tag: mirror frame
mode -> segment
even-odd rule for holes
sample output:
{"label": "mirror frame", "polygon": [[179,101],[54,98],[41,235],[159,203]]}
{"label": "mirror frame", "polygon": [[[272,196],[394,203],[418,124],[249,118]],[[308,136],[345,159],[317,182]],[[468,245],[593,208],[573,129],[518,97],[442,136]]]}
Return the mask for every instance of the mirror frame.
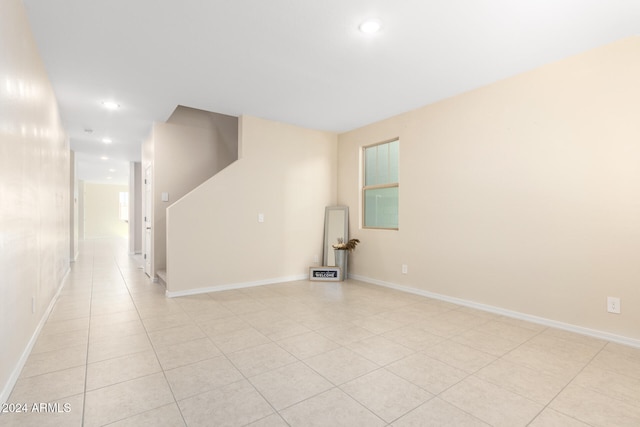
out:
{"label": "mirror frame", "polygon": [[333,255],[333,250],[332,245],[337,242],[333,236],[329,236],[331,212],[339,211],[343,212],[344,226],[344,230],[343,235],[344,241],[348,241],[349,237],[348,233],[349,229],[349,208],[346,206],[327,206],[325,209],[324,241],[323,256],[323,266],[329,266],[329,257]]}

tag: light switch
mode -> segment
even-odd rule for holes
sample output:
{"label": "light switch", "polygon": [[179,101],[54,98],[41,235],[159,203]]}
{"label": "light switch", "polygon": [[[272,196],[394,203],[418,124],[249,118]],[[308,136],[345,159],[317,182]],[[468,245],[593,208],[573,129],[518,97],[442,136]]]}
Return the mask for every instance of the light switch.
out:
{"label": "light switch", "polygon": [[162,192],[161,195],[161,200],[164,202],[168,202],[169,200],[169,196],[168,192]]}

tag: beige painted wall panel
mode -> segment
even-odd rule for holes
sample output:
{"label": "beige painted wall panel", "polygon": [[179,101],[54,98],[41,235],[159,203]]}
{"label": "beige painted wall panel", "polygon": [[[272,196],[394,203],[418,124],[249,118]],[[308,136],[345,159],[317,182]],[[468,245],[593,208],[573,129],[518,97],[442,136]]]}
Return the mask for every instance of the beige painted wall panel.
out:
{"label": "beige painted wall panel", "polygon": [[[60,121],[55,97],[37,50],[21,0],[5,0],[0,5],[0,73],[2,80],[0,87],[0,357],[0,402],[6,400],[24,362],[29,344],[69,269],[70,247],[70,154],[68,141]],[[32,297],[35,302],[32,313]]]}
{"label": "beige painted wall panel", "polygon": [[[237,159],[237,142],[234,141],[231,153],[227,148],[229,143],[228,138],[220,139],[220,130],[212,127],[187,125],[168,123],[155,123],[153,129],[153,203],[154,209],[153,227],[154,263],[153,272],[166,269],[166,209],[172,204],[212,176]],[[230,127],[235,139],[237,136],[237,119],[232,117],[233,121],[224,123],[225,126]],[[164,191],[169,194],[169,202],[163,202],[161,198]]]}
{"label": "beige painted wall panel", "polygon": [[[352,235],[363,240],[350,259],[350,272],[361,276],[459,298],[640,340],[640,143],[640,84],[640,37],[633,37],[426,107],[339,136],[338,203],[350,206]],[[358,229],[360,215],[359,147],[400,136],[400,231]],[[606,296],[621,297],[622,315],[606,313]],[[409,265],[409,274],[401,275],[401,264]]]}
{"label": "beige painted wall panel", "polygon": [[[337,138],[335,134],[305,129],[252,117],[244,116],[241,120],[241,144],[243,148],[242,158],[209,180],[168,209],[168,292],[190,292],[205,288],[304,275],[312,264],[314,255],[322,256],[324,213],[324,206],[335,204],[336,192],[336,146]],[[258,223],[258,213],[264,213],[265,223]]]}
{"label": "beige painted wall panel", "polygon": [[76,171],[75,151],[70,151],[70,178],[69,182],[70,190],[70,225],[69,223],[70,231],[70,258],[72,262],[75,261],[79,253],[79,218],[78,181]]}
{"label": "beige painted wall panel", "polygon": [[114,185],[85,182],[84,190],[85,192],[84,198],[85,220],[85,230],[86,238],[112,237],[114,236],[127,238],[129,234],[129,230],[128,223],[119,219],[119,196],[121,192],[129,192],[128,186],[124,185]]}
{"label": "beige painted wall panel", "polygon": [[129,208],[129,252],[133,254],[139,254],[142,250],[143,224],[142,202],[143,196],[143,186],[142,167],[140,162],[130,162],[130,178],[129,187],[130,191]]}

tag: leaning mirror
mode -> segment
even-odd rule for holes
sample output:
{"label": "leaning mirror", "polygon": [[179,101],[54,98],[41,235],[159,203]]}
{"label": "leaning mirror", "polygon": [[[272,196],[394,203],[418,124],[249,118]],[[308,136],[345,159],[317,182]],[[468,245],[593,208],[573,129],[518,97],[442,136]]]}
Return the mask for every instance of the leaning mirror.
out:
{"label": "leaning mirror", "polygon": [[344,239],[344,242],[348,240],[348,206],[329,206],[325,208],[324,246],[323,266],[335,266],[335,259],[332,246],[340,238]]}

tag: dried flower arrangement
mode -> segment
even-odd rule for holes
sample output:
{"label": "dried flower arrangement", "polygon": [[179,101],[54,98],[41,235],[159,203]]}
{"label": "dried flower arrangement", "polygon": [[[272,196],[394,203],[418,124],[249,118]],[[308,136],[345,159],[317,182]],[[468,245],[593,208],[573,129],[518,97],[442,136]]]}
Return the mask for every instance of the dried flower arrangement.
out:
{"label": "dried flower arrangement", "polygon": [[355,249],[358,243],[360,243],[359,239],[351,239],[347,242],[345,243],[343,238],[339,238],[337,239],[338,243],[332,245],[333,248],[339,250],[346,250],[350,251]]}

